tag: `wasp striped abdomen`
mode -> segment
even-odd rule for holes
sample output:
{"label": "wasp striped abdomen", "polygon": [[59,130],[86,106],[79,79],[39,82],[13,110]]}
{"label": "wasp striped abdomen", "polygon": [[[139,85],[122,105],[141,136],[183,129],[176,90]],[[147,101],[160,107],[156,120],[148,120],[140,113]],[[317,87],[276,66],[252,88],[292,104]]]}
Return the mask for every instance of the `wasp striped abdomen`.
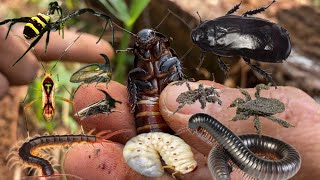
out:
{"label": "wasp striped abdomen", "polygon": [[43,13],[38,13],[38,15],[30,18],[29,22],[25,24],[24,30],[23,33],[25,38],[27,39],[31,39],[37,37],[45,26],[49,23],[50,19],[50,16],[42,14]]}

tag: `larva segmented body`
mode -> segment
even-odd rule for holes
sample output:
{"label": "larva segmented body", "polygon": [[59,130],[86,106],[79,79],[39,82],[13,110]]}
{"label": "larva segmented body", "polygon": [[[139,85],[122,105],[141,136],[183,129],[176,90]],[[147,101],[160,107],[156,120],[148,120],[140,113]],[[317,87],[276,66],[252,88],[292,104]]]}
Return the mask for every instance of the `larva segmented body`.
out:
{"label": "larva segmented body", "polygon": [[[208,160],[212,174],[218,179],[230,179],[228,169],[228,164],[227,162],[229,158],[243,171],[248,175],[255,178],[260,179],[276,180],[281,179],[288,179],[294,176],[299,170],[301,163],[301,159],[299,154],[293,147],[286,143],[277,139],[268,136],[250,135],[243,135],[239,137],[232,132],[218,121],[212,117],[206,114],[199,113],[192,116],[189,120],[189,128],[196,130],[203,134],[208,133],[224,148],[219,148],[210,152]],[[272,156],[271,160],[262,158],[256,155],[255,152],[268,157]],[[219,158],[218,154],[224,153],[225,150],[227,154],[227,158]]]}
{"label": "larva segmented body", "polygon": [[181,174],[185,174],[191,172],[197,166],[197,162],[193,158],[193,154],[189,145],[184,142],[181,138],[166,133],[158,132],[148,133],[141,134],[133,138],[127,142],[123,150],[123,154],[129,166],[136,171],[146,176],[153,177],[161,176],[164,172],[161,162],[160,158],[163,159],[167,166],[175,168],[173,169]]}

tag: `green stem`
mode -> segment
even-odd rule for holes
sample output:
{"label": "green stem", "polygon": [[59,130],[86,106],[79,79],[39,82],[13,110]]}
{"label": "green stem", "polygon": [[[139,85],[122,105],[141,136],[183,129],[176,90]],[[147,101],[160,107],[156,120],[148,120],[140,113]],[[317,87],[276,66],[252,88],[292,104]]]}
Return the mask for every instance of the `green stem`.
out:
{"label": "green stem", "polygon": [[[116,61],[117,63],[114,76],[116,81],[123,84],[125,81],[125,76],[127,64],[128,61],[126,59],[126,52],[120,52],[117,54]],[[129,47],[127,46],[129,45],[131,36],[128,33],[124,33],[120,43],[119,49],[122,50],[123,50]],[[125,25],[125,29],[126,29],[129,31],[131,31],[133,27],[134,26],[129,26]]]}

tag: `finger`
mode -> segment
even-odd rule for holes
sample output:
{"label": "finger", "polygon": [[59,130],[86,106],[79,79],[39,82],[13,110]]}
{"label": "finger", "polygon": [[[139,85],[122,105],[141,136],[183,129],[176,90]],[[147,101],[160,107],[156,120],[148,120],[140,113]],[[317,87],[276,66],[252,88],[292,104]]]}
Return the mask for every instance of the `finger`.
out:
{"label": "finger", "polygon": [[82,125],[85,130],[88,131],[95,129],[99,132],[99,131],[108,130],[115,131],[125,129],[129,129],[133,132],[117,135],[116,138],[110,138],[117,142],[124,143],[136,135],[135,130],[134,118],[132,113],[130,113],[128,105],[127,106],[128,101],[127,88],[119,83],[112,81],[105,88],[107,84],[101,83],[96,86],[95,83],[87,85],[88,84],[81,85],[75,93],[73,101],[74,103],[74,113],[75,113],[91,104],[103,99],[105,97],[103,93],[96,89],[101,89],[106,91],[114,99],[122,102],[122,104],[116,103],[116,108],[113,110],[122,111],[120,112],[113,112],[109,115],[105,114],[100,114],[89,116],[84,119],[80,122],[80,119],[76,117],[76,118]]}
{"label": "finger", "polygon": [[77,176],[83,179],[117,179],[121,180],[130,179],[144,179],[141,175],[132,170],[127,165],[122,155],[123,145],[115,143],[103,143],[101,144],[97,143],[92,145],[86,144],[80,144],[68,150],[65,156],[64,167],[65,173]]}
{"label": "finger", "polygon": [[[262,133],[282,140],[294,146],[302,156],[303,162],[300,172],[296,177],[301,177],[304,175],[314,174],[318,166],[311,163],[316,159],[320,161],[320,155],[316,152],[320,152],[320,145],[316,142],[320,142],[320,136],[318,130],[320,127],[319,116],[320,118],[320,106],[309,96],[301,90],[291,87],[284,87],[278,86],[277,90],[273,87],[268,90],[261,90],[261,97],[269,97],[278,99],[284,103],[286,108],[284,112],[273,116],[286,120],[296,126],[293,128],[285,128],[265,118],[261,117],[260,118],[262,126]],[[208,103],[207,106],[203,111],[200,107],[199,101],[190,106],[188,104],[175,114],[171,115],[178,105],[175,101],[180,93],[187,91],[187,87],[183,86],[176,86],[168,85],[161,94],[160,101],[161,113],[171,128],[176,132],[186,127],[190,116],[198,112],[206,113],[216,118],[235,133],[240,134],[256,133],[253,124],[253,119],[252,117],[247,120],[233,122],[229,121],[236,115],[236,108],[228,108],[231,103],[235,98],[239,97],[244,99],[244,96],[240,93],[238,89],[230,88],[222,88],[219,90],[220,98],[222,101],[222,105]],[[210,145],[188,132],[180,135],[186,142],[202,153],[206,155],[212,147]],[[252,98],[254,98],[255,89],[247,89]],[[189,83],[193,89],[198,88],[198,83]],[[217,83],[211,82],[205,83],[213,86],[217,86]],[[319,177],[320,173],[317,174]]]}
{"label": "finger", "polygon": [[13,68],[12,66],[17,59],[23,54],[27,46],[20,38],[13,36],[13,33],[10,33],[7,39],[5,41],[5,37],[8,29],[6,26],[0,26],[0,38],[2,41],[0,48],[0,56],[1,62],[0,71],[8,80],[11,85],[20,85],[29,83],[36,75],[38,67],[38,63],[36,58],[33,53],[29,53],[24,56],[19,63],[17,63]]}
{"label": "finger", "polygon": [[[86,33],[82,33],[80,37],[64,54],[62,58],[62,61],[80,62],[85,63],[102,62],[106,61],[99,55],[102,53],[107,55],[111,60],[114,55],[113,47],[106,41],[102,40],[97,44],[98,37]],[[45,48],[46,40],[45,34],[36,46],[36,52],[40,52],[42,60],[46,61],[53,60],[57,60],[66,49],[68,47],[77,39],[80,34],[72,31],[65,30],[64,34],[64,38],[57,32],[51,32],[46,56],[43,52],[44,52]]]}
{"label": "finger", "polygon": [[0,74],[0,99],[6,94],[9,88],[9,83],[6,77],[1,73]]}

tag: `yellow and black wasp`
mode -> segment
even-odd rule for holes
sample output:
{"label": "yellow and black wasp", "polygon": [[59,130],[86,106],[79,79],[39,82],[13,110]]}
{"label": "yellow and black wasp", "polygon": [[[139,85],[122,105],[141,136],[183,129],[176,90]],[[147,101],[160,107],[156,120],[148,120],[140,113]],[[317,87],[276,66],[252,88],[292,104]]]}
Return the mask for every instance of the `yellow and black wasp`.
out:
{"label": "yellow and black wasp", "polygon": [[[66,21],[81,15],[85,13],[89,13],[93,15],[106,20],[106,23],[104,27],[103,31],[98,40],[97,43],[101,40],[102,36],[104,33],[109,22],[111,28],[113,33],[113,26],[110,17],[104,14],[99,13],[89,8],[84,8],[74,12],[64,17],[62,14],[62,9],[56,1],[48,4],[48,10],[47,14],[38,13],[35,17],[23,17],[12,19],[7,19],[1,22],[0,21],[0,25],[7,24],[5,23],[11,22],[8,31],[6,35],[6,40],[8,36],[11,29],[14,24],[19,23],[26,23],[24,29],[23,33],[25,38],[29,40],[30,39],[36,38],[30,45],[28,49],[19,57],[13,65],[13,66],[21,60],[27,53],[30,50],[35,46],[46,32],[47,32],[45,52],[45,55],[49,41],[50,32],[52,31],[63,30],[63,26]],[[112,45],[113,43],[113,37],[112,39]]]}

